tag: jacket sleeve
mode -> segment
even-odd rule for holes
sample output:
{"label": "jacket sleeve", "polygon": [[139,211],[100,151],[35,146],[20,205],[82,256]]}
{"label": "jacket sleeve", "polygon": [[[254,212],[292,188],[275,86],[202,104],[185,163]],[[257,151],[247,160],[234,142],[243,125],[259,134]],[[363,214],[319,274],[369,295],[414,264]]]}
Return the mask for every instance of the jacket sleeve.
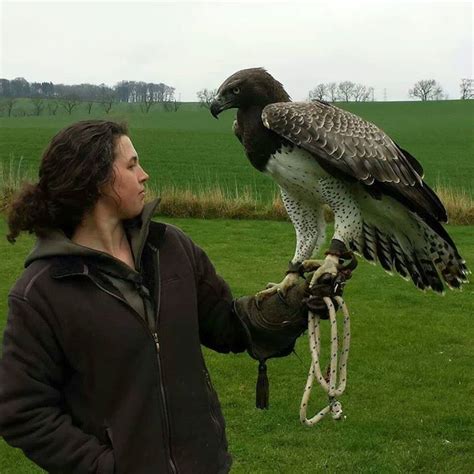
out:
{"label": "jacket sleeve", "polygon": [[231,291],[227,283],[217,274],[213,265],[203,250],[196,245],[192,243],[196,268],[199,326],[201,343],[207,347],[216,351],[225,353],[232,352],[242,352],[249,348],[249,342],[248,332],[234,310],[234,303]]}
{"label": "jacket sleeve", "polygon": [[62,408],[61,388],[65,381],[65,358],[56,338],[52,324],[24,298],[10,294],[9,301],[9,313],[3,340],[3,355],[0,361],[0,434],[11,446],[22,449],[25,455],[41,467],[51,472],[112,474],[114,470],[113,450],[108,446],[101,444],[96,437],[85,433],[73,424],[71,418]]}

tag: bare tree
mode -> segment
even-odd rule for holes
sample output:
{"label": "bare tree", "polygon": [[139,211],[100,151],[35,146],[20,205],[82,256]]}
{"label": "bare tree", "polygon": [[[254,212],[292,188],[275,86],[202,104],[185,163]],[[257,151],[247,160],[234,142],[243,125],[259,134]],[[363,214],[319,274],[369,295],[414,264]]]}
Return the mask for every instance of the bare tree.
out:
{"label": "bare tree", "polygon": [[151,107],[155,104],[163,99],[164,92],[164,88],[160,87],[165,85],[163,84],[157,84],[149,83],[144,85],[143,90],[142,98],[142,102],[140,102],[140,108],[143,113],[148,113]]}
{"label": "bare tree", "polygon": [[352,95],[353,97],[356,102],[365,102],[370,100],[372,95],[373,95],[373,89],[372,87],[368,87],[362,84],[355,84],[353,88]]}
{"label": "bare tree", "polygon": [[350,101],[353,96],[355,84],[353,82],[349,81],[344,81],[340,83],[339,82],[338,89],[340,99],[347,102]]}
{"label": "bare tree", "polygon": [[140,108],[143,114],[144,113],[148,113],[150,109],[155,102],[152,97],[146,97],[143,102],[140,102]]}
{"label": "bare tree", "polygon": [[9,117],[11,117],[15,103],[17,102],[17,99],[16,99],[12,97],[7,97],[3,103],[3,104],[6,110],[8,118]]}
{"label": "bare tree", "polygon": [[57,110],[59,105],[57,101],[53,100],[48,100],[47,105],[49,115],[56,115]]}
{"label": "bare tree", "polygon": [[323,83],[319,83],[316,87],[309,91],[309,101],[322,100],[326,100],[328,97],[327,85]]}
{"label": "bare tree", "polygon": [[86,102],[86,107],[89,115],[91,114],[91,110],[94,104],[94,101],[93,100],[89,100],[87,101]]}
{"label": "bare tree", "polygon": [[196,93],[196,94],[199,100],[200,106],[203,107],[210,109],[211,104],[217,94],[217,90],[215,89],[210,90],[210,89],[205,88],[200,90]]}
{"label": "bare tree", "polygon": [[99,102],[103,108],[107,115],[110,111],[115,101],[115,91],[109,87],[104,84],[99,85],[101,88],[99,98]]}
{"label": "bare tree", "polygon": [[164,89],[162,99],[164,102],[171,102],[175,101],[175,95],[174,97],[175,92],[175,88],[173,87],[168,86],[164,86]]}
{"label": "bare tree", "polygon": [[69,115],[71,115],[74,108],[78,106],[80,102],[75,96],[70,96],[68,97],[63,97],[60,102],[62,107],[67,111]]}
{"label": "bare tree", "polygon": [[330,102],[334,102],[338,100],[338,84],[335,82],[331,82],[327,84],[327,94]]}
{"label": "bare tree", "polygon": [[441,86],[433,79],[427,80],[421,80],[416,83],[413,88],[409,90],[409,96],[413,98],[418,98],[423,101],[432,100],[439,100],[443,95],[443,91]]}
{"label": "bare tree", "polygon": [[466,79],[461,79],[460,88],[460,99],[465,100],[474,98],[474,80],[472,79],[464,78]]}
{"label": "bare tree", "polygon": [[106,114],[110,114],[109,113],[113,105],[114,101],[113,99],[102,99],[101,102],[100,102]]}
{"label": "bare tree", "polygon": [[36,98],[31,98],[31,101],[33,105],[34,109],[34,115],[39,116],[44,108],[44,100],[40,97],[34,97]]}

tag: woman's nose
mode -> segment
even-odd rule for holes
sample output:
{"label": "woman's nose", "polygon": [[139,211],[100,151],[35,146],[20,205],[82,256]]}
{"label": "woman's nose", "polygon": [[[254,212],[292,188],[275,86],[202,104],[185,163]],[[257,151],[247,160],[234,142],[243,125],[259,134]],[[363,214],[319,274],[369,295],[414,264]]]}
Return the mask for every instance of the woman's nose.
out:
{"label": "woman's nose", "polygon": [[141,178],[140,179],[141,182],[144,182],[148,180],[149,179],[149,175],[147,174],[143,168],[141,168],[142,174]]}

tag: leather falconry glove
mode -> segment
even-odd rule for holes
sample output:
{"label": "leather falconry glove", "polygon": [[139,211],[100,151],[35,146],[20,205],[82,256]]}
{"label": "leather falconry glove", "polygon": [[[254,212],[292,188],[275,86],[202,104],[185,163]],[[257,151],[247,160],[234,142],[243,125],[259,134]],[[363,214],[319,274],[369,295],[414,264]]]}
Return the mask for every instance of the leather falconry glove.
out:
{"label": "leather falconry glove", "polygon": [[278,294],[272,295],[257,305],[255,296],[247,296],[239,298],[234,301],[234,311],[241,321],[247,333],[249,344],[247,350],[250,356],[259,361],[259,373],[257,383],[256,408],[268,408],[269,398],[269,386],[266,371],[266,360],[275,357],[284,357],[293,352],[297,338],[307,329],[308,308],[322,318],[328,318],[328,310],[323,300],[324,296],[335,297],[335,291],[341,296],[343,286],[342,281],[338,280],[339,274],[335,280],[330,279],[326,281],[321,277],[320,282],[309,290],[310,273],[308,280],[302,277],[298,281],[294,286],[290,288],[284,299]]}

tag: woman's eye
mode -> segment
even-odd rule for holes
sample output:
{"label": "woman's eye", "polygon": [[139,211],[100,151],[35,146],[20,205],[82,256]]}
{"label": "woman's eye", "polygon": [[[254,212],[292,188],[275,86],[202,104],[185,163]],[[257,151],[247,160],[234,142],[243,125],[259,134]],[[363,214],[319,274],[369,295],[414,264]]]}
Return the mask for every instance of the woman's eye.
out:
{"label": "woman's eye", "polygon": [[233,87],[233,92],[234,94],[238,94],[240,93],[240,89],[239,87],[235,87],[234,89]]}

